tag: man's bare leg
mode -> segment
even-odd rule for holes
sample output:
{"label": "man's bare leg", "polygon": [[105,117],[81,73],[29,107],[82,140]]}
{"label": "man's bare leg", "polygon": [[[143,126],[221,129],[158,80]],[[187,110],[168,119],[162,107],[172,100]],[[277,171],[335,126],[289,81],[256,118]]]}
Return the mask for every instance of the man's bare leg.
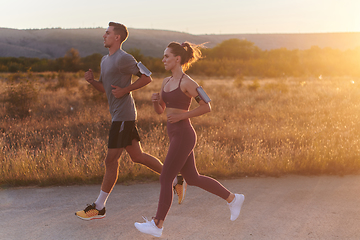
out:
{"label": "man's bare leg", "polygon": [[107,155],[105,159],[105,174],[103,178],[102,187],[101,185],[101,190],[105,192],[110,193],[115,185],[118,178],[119,164],[119,159],[123,150],[123,148],[119,148],[114,149],[108,149],[108,151]]}
{"label": "man's bare leg", "polygon": [[115,185],[118,178],[119,159],[124,148],[120,148],[118,149],[108,149],[107,155],[105,159],[105,175],[104,175],[100,193],[96,201],[92,205],[88,205],[84,210],[76,212],[75,215],[84,220],[100,219],[105,217],[106,214],[105,207],[106,202],[109,195]]}
{"label": "man's bare leg", "polygon": [[161,174],[162,167],[163,165],[161,161],[153,156],[150,155],[144,152],[143,151],[141,147],[140,142],[134,139],[131,146],[127,146],[125,149],[129,154],[133,162],[142,164],[146,166],[155,172],[159,174]]}

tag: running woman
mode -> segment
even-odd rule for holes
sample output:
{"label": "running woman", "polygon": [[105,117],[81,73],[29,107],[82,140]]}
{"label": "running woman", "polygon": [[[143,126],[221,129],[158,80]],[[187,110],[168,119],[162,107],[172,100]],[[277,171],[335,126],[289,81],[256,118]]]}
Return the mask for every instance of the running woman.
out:
{"label": "running woman", "polygon": [[[164,163],[160,178],[161,187],[160,194],[156,216],[150,222],[144,217],[145,223],[140,223],[136,222],[135,227],[141,232],[158,237],[162,235],[164,221],[171,206],[173,197],[172,188],[172,182],[177,173],[181,173],[188,185],[192,185],[197,186],[226,200],[230,209],[231,216],[229,220],[233,221],[238,218],[244,199],[244,194],[235,194],[229,191],[215,179],[205,176],[199,174],[195,165],[194,148],[196,141],[196,134],[190,122],[190,118],[202,115],[211,112],[210,99],[198,84],[186,74],[184,73],[192,64],[201,58],[200,45],[195,45],[188,42],[181,44],[172,41],[164,51],[163,62],[166,70],[171,70],[172,76],[165,78],[162,84],[161,92],[152,94],[152,100],[155,112],[162,115],[166,108],[167,122],[167,130],[170,141],[169,149],[166,157]],[[199,106],[189,112],[189,108],[192,98],[198,101]]]}
{"label": "running woman", "polygon": [[[100,78],[97,82],[91,69],[85,73],[85,79],[97,90],[106,94],[108,100],[110,113],[112,118],[112,122],[109,134],[107,154],[105,158],[105,173],[101,187],[100,193],[94,203],[88,206],[83,210],[76,212],[75,215],[84,220],[100,219],[105,217],[106,213],[105,205],[110,194],[118,178],[119,163],[119,159],[124,149],[128,152],[133,162],[143,164],[155,172],[160,174],[162,170],[162,163],[156,158],[144,152],[141,147],[140,140],[136,125],[137,114],[133,98],[131,92],[145,86],[151,82],[150,72],[142,65],[138,63],[133,56],[122,50],[122,44],[128,37],[128,29],[122,24],[110,22],[108,28],[103,36],[104,42],[104,47],[108,48],[109,54],[104,56],[101,61],[101,71]],[[179,204],[185,195],[186,183],[180,178],[175,177],[175,183],[180,182],[175,187],[179,196]],[[135,82],[131,82],[132,75],[136,75],[139,77]]]}

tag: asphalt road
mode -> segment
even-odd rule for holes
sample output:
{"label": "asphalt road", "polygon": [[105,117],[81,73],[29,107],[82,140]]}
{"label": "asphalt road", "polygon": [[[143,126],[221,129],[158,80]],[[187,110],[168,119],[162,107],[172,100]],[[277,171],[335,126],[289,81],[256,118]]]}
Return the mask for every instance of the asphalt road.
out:
{"label": "asphalt road", "polygon": [[[183,203],[179,205],[176,197],[165,222],[163,236],[159,239],[257,239],[360,239],[360,176],[288,176],[279,178],[244,178],[233,180],[221,180],[221,183],[233,192],[245,194],[245,201],[239,218],[234,222],[229,221],[230,213],[225,201],[196,187],[188,187],[187,195]],[[116,185],[108,200],[107,207],[107,216],[101,220],[84,221],[79,219],[74,215],[75,211],[83,209],[87,203],[92,203],[96,198],[99,192],[100,186],[79,186],[36,188],[13,188],[0,190],[0,239],[104,239],[156,239],[135,230],[134,221],[142,221],[141,216],[145,216],[149,219],[155,215],[160,187],[158,182],[128,185]]]}

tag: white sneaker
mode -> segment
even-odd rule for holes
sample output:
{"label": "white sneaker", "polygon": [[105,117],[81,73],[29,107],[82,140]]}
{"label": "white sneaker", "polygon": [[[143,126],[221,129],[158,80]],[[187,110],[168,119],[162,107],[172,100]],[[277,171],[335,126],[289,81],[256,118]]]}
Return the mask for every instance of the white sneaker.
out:
{"label": "white sneaker", "polygon": [[231,217],[230,219],[231,221],[235,221],[238,217],[245,198],[243,194],[235,194],[235,197],[231,203],[228,203],[228,205],[230,209],[231,213]]}
{"label": "white sneaker", "polygon": [[148,221],[147,218],[143,217],[143,218],[145,221],[145,223],[141,223],[135,222],[134,225],[140,232],[152,235],[156,237],[161,237],[163,229],[163,226],[161,229],[157,227],[154,221],[155,220]]}

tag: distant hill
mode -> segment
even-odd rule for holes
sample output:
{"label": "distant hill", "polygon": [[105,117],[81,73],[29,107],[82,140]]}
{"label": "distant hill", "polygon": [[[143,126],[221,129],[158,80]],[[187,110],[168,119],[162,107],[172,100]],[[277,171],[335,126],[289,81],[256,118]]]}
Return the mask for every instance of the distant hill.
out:
{"label": "distant hill", "polygon": [[[140,49],[142,54],[146,56],[161,57],[165,48],[169,42],[174,41],[182,42],[187,41],[195,43],[200,43],[209,42],[205,45],[210,48],[223,41],[232,38],[245,39],[252,42],[262,50],[268,50],[281,48],[294,49],[308,49],[312,46],[318,46],[322,48],[328,47],[342,50],[353,49],[360,46],[360,32],[352,33],[324,33],[302,34],[250,34],[204,35],[194,35],[180,32],[161,30],[139,29],[133,29],[129,28],[130,36],[123,46],[124,50],[128,50],[134,48]],[[51,29],[21,30],[4,28],[0,28],[0,57],[21,57],[44,58],[56,58],[63,57],[68,49],[73,48],[77,49],[82,57],[90,55],[94,53],[107,54],[107,50],[103,46],[103,41],[102,37],[105,31],[103,28],[75,29],[63,29],[57,28]]]}

